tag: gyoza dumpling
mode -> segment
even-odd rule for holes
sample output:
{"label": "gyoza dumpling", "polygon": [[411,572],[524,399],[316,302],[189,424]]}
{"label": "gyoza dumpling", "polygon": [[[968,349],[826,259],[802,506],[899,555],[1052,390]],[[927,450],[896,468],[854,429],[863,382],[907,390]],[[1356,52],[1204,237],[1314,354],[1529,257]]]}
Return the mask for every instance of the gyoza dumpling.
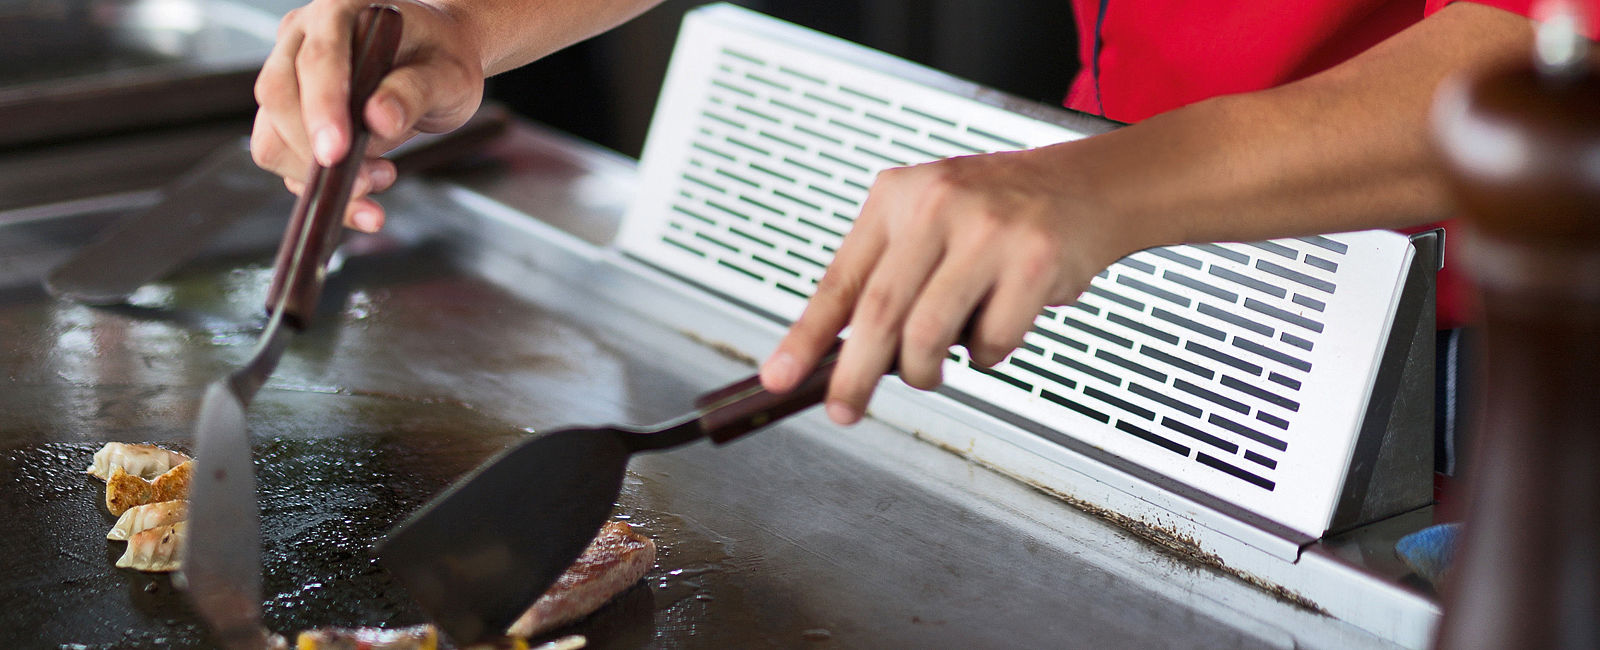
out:
{"label": "gyoza dumpling", "polygon": [[155,527],[187,520],[187,502],[183,500],[171,500],[132,507],[122,513],[115,525],[107,534],[107,540],[125,541],[133,534]]}
{"label": "gyoza dumpling", "polygon": [[194,462],[186,461],[151,480],[147,480],[128,473],[119,466],[113,467],[106,488],[106,507],[110,513],[119,517],[127,510],[136,506],[186,498]]}
{"label": "gyoza dumpling", "polygon": [[438,646],[438,632],[432,625],[423,624],[411,627],[392,629],[371,627],[355,628],[321,628],[303,631],[298,635],[296,647],[300,650],[435,650]]}
{"label": "gyoza dumpling", "polygon": [[187,521],[182,521],[171,524],[152,528],[134,534],[129,537],[126,551],[116,562],[117,567],[149,572],[170,572],[179,569],[186,536]]}
{"label": "gyoza dumpling", "polygon": [[132,444],[113,442],[107,444],[94,454],[93,463],[85,469],[87,473],[102,480],[108,480],[114,468],[120,467],[129,474],[149,480],[190,459],[187,455],[146,444]]}

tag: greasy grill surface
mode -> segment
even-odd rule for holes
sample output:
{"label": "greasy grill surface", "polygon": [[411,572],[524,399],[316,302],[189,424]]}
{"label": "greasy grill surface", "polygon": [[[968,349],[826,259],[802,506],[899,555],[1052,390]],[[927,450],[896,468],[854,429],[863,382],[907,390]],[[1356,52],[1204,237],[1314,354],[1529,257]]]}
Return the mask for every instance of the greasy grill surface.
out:
{"label": "greasy grill surface", "polygon": [[[330,409],[330,395],[300,394],[278,395],[274,407],[321,411],[348,409],[360,420],[341,414],[311,422],[321,431],[342,433],[263,440],[255,450],[261,494],[265,566],[265,620],[270,629],[285,632],[325,625],[403,626],[424,620],[392,578],[369,558],[368,545],[403,515],[503,443],[524,434],[464,409],[398,406],[389,400],[343,397],[345,404]],[[82,473],[83,460],[99,447],[95,442],[57,442],[7,449],[0,464],[0,493],[13,496],[0,505],[0,517],[18,524],[0,540],[0,551],[23,572],[3,586],[4,628],[8,635],[33,630],[41,647],[140,648],[209,647],[203,628],[166,575],[114,569],[113,563],[124,544],[103,539],[114,520],[101,506],[102,483]],[[631,635],[643,641],[652,637],[655,598],[650,587],[634,588],[578,628],[598,641]],[[692,598],[693,586],[683,587],[663,573],[655,579],[667,597]],[[633,515],[625,503],[621,516],[650,524],[654,533],[669,530],[670,517]],[[678,539],[678,556],[716,545]],[[709,561],[724,559],[713,549]]]}
{"label": "greasy grill surface", "polygon": [[[388,574],[374,564],[367,549],[386,530],[462,473],[529,430],[478,412],[466,399],[508,395],[501,383],[520,372],[554,371],[544,398],[575,401],[616,392],[612,384],[584,388],[543,345],[569,348],[577,329],[542,320],[498,289],[450,268],[438,251],[423,249],[353,260],[330,286],[324,306],[336,323],[315,329],[294,347],[249,412],[262,509],[266,624],[280,633],[321,625],[403,625],[422,621],[420,613]],[[6,334],[0,364],[9,383],[0,397],[0,521],[11,522],[0,536],[0,555],[12,569],[0,578],[0,632],[11,645],[114,647],[206,647],[204,630],[168,577],[113,568],[124,544],[103,539],[115,518],[104,509],[104,484],[81,471],[104,441],[155,442],[186,451],[201,389],[208,379],[250,352],[260,328],[258,309],[269,271],[261,255],[241,254],[205,260],[136,296],[133,307],[93,309],[50,299],[25,280],[0,290],[0,327]],[[4,231],[7,243],[34,254],[77,240],[69,223],[43,223]],[[443,364],[410,361],[432,352],[450,359]],[[82,218],[84,227],[102,227],[103,215]],[[540,396],[517,393],[519,401],[539,406]]]}
{"label": "greasy grill surface", "polygon": [[[1238,612],[1205,593],[1161,586],[1206,580],[1206,570],[1152,551],[1054,500],[876,423],[839,431],[811,413],[722,449],[703,444],[633,459],[617,511],[659,546],[658,564],[644,582],[594,617],[562,632],[588,633],[592,647],[831,647],[1160,646],[1253,647],[1289,645],[1292,634],[1259,621],[1241,626]],[[412,624],[419,614],[365,553],[381,532],[461,472],[530,430],[598,422],[655,423],[686,411],[695,395],[751,372],[751,366],[613,302],[607,293],[546,269],[579,263],[538,238],[508,241],[498,225],[422,186],[404,184],[389,194],[390,235],[350,242],[354,254],[329,284],[318,325],[296,340],[249,412],[263,508],[267,624],[278,633],[313,625]],[[225,245],[136,296],[133,308],[93,309],[51,300],[37,280],[108,219],[101,214],[0,225],[0,565],[0,647],[205,647],[208,641],[168,579],[111,568],[122,544],[102,539],[112,520],[100,504],[100,483],[81,472],[103,441],[186,443],[203,386],[247,357],[258,332],[267,261],[287,208],[246,217]],[[538,160],[522,166],[546,180],[578,178],[569,161]],[[1106,545],[1133,545],[1126,562],[1108,560]],[[545,202],[555,211],[585,204]]]}

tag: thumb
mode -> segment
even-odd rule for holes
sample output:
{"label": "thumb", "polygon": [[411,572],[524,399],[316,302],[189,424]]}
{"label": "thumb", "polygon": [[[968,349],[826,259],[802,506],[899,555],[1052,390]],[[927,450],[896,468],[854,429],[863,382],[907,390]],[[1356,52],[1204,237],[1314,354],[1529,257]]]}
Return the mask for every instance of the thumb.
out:
{"label": "thumb", "polygon": [[458,65],[424,61],[397,67],[387,75],[364,108],[364,116],[372,132],[385,142],[398,143],[414,132],[445,132],[461,126],[475,112],[482,98],[483,82],[481,76],[475,76]]}

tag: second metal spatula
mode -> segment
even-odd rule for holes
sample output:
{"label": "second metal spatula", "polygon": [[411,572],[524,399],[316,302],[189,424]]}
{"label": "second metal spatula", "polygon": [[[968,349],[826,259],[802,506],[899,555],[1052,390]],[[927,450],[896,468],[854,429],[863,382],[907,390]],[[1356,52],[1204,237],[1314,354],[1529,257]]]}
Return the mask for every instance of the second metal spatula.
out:
{"label": "second metal spatula", "polygon": [[610,427],[568,429],[545,434],[521,443],[492,458],[400,525],[377,547],[378,562],[404,582],[413,597],[458,646],[501,634],[573,563],[606,520],[620,491],[626,465],[632,453],[665,450],[707,437],[721,445],[821,402],[837,360],[837,347],[795,390],[781,396],[764,391],[755,376],[712,392],[695,401],[700,410],[657,427],[642,429]]}
{"label": "second metal spatula", "polygon": [[[280,178],[254,164],[245,138],[221,146],[177,180],[162,190],[162,200],[107,229],[43,279],[46,290],[56,297],[91,305],[113,305],[126,302],[140,287],[159,280],[187,262],[246,215],[287,193]],[[447,133],[417,135],[386,155],[396,166],[401,177],[443,166],[476,150],[505,131],[511,119],[507,110],[499,105],[486,103],[463,125]]]}

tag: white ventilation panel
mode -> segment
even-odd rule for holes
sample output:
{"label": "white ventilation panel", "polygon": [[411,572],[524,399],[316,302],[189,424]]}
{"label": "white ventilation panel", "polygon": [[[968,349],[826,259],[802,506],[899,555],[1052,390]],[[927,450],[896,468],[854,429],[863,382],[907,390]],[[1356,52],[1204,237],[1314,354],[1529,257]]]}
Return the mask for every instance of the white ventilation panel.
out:
{"label": "white ventilation panel", "polygon": [[[1314,538],[1323,534],[1333,518],[1413,251],[1405,236],[1376,231],[1263,242],[1168,247],[1132,254],[1098,276],[1077,304],[1044,310],[1021,349],[994,370],[971,368],[959,349],[946,361],[945,382],[954,390],[1035,423],[1042,437],[1106,452]],[[642,188],[617,240],[629,254],[789,323],[798,316],[881,169],[953,155],[1032,147],[1082,137],[1087,133],[948,91],[952,79],[893,59],[895,74],[881,72],[886,55],[722,4],[690,13],[683,27],[642,158]],[[1077,116],[1063,122],[1094,125]]]}

